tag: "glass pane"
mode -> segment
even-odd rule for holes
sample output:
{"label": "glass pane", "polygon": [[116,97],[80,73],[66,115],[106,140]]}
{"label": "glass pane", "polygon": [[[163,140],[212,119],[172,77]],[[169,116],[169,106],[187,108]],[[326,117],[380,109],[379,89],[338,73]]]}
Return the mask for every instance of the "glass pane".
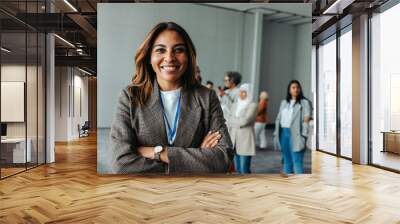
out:
{"label": "glass pane", "polygon": [[326,151],[332,153],[336,153],[336,41],[334,36],[331,41],[322,45],[318,48],[318,92],[318,123],[319,127],[318,132],[318,146],[320,150]]}
{"label": "glass pane", "polygon": [[[316,85],[316,78],[317,73],[316,68],[317,63],[316,58],[316,46],[313,45],[312,48],[312,53],[311,68],[312,73],[311,84],[311,88],[313,107],[314,108],[315,108],[316,98],[316,92],[317,94]],[[316,126],[315,122],[316,114],[316,110],[314,109],[312,115],[313,119],[310,123],[311,133],[311,139],[310,146],[311,144],[311,149],[315,150],[316,148],[316,130],[315,126]]]}
{"label": "glass pane", "polygon": [[400,170],[400,108],[398,95],[400,95],[400,66],[398,54],[400,51],[400,33],[398,29],[393,29],[398,26],[398,21],[400,21],[400,3],[392,8],[380,14],[375,15],[372,19],[372,75],[371,80],[372,96],[371,109],[372,123],[371,127],[372,137],[372,163],[393,169]]}
{"label": "glass pane", "polygon": [[38,163],[41,164],[45,163],[45,61],[46,57],[45,50],[45,35],[40,33],[39,32],[38,39],[38,95]]}
{"label": "glass pane", "polygon": [[340,76],[340,110],[341,132],[341,145],[340,149],[341,151],[341,155],[347,157],[352,158],[352,34],[351,30],[344,34],[340,38],[340,69],[341,67]]}
{"label": "glass pane", "polygon": [[[2,127],[1,154],[2,177],[8,176],[15,173],[25,170],[26,161],[30,158],[30,153],[29,149],[30,141],[27,145],[26,136],[25,103],[26,81],[26,34],[21,32],[19,33],[1,33],[1,46],[3,50],[1,50],[1,116]],[[28,151],[25,149],[28,145]]]}
{"label": "glass pane", "polygon": [[27,35],[27,83],[27,93],[26,97],[27,105],[27,141],[31,152],[30,157],[27,164],[28,168],[33,167],[37,165],[37,161],[38,153],[37,155],[38,146],[37,142],[38,122],[37,116],[38,114],[38,110],[37,106],[38,102],[37,100],[38,96],[37,97],[38,92],[37,83],[38,77],[37,79],[38,70],[37,66],[38,60],[38,48],[37,50],[38,42],[38,37],[36,32],[28,32]]}

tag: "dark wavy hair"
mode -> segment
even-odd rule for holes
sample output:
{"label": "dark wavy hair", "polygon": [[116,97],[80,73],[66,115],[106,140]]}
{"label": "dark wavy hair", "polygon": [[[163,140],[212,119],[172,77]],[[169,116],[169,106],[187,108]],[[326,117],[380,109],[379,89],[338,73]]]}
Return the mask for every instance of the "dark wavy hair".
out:
{"label": "dark wavy hair", "polygon": [[300,89],[300,93],[299,94],[296,98],[296,102],[294,103],[300,103],[301,100],[305,98],[303,94],[302,88],[300,82],[297,80],[291,80],[289,84],[288,85],[287,90],[287,94],[286,99],[288,103],[289,103],[292,98],[291,94],[290,93],[290,87],[295,84],[298,85],[299,89]]}
{"label": "dark wavy hair", "polygon": [[183,39],[187,50],[186,55],[188,58],[188,65],[187,69],[182,76],[180,81],[183,89],[190,89],[198,87],[199,83],[195,78],[195,71],[197,65],[196,58],[196,49],[188,33],[179,25],[173,22],[160,22],[148,33],[143,42],[138,49],[135,56],[135,63],[136,69],[131,82],[128,88],[132,96],[133,104],[144,105],[151,96],[153,88],[153,82],[156,76],[150,62],[151,60],[151,54],[152,48],[157,37],[164,31],[169,30],[177,32]]}
{"label": "dark wavy hair", "polygon": [[225,74],[229,79],[232,82],[237,86],[238,85],[241,83],[242,77],[240,73],[236,71],[227,71]]}

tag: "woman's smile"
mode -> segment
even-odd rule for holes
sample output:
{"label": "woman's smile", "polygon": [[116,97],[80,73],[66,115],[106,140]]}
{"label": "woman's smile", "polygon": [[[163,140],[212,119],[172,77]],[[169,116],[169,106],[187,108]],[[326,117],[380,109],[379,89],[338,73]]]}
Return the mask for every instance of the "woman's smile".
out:
{"label": "woman's smile", "polygon": [[176,71],[180,68],[180,65],[178,64],[170,64],[166,65],[161,65],[160,68],[162,69],[159,69],[168,73],[172,73]]}

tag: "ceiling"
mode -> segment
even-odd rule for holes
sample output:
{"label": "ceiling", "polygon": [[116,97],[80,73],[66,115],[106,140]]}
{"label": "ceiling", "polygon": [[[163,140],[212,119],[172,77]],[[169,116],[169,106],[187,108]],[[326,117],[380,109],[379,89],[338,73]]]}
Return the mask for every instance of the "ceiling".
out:
{"label": "ceiling", "polygon": [[[93,71],[96,71],[97,27],[97,3],[144,2],[174,2],[169,0],[79,0],[47,0],[47,8],[46,10],[45,0],[34,1],[0,0],[0,24],[3,32],[7,32],[16,33],[26,28],[27,26],[42,32],[54,32],[62,38],[55,38],[56,50],[56,64],[60,65],[85,66]],[[263,3],[256,1],[231,0],[229,1],[238,3],[224,3],[216,1],[210,4],[208,0],[196,0],[198,4],[244,12],[250,12],[259,11],[263,13],[264,19],[270,22],[284,23],[290,25],[297,25],[312,22],[313,29],[313,40],[325,35],[329,35],[329,28],[334,31],[333,27],[337,21],[349,15],[353,15],[378,6],[387,1],[387,0],[270,0]],[[16,45],[23,40],[17,34],[13,34],[17,37],[13,38],[11,33],[3,38],[11,38],[8,41],[14,40]],[[323,12],[330,7],[330,15],[324,15]],[[53,13],[46,13],[51,6]],[[74,45],[73,47],[61,39],[66,40]],[[310,6],[303,4],[308,2]],[[330,6],[335,4],[335,8]]]}
{"label": "ceiling", "polygon": [[275,10],[288,13],[292,13],[296,14],[310,17],[311,15],[311,2],[309,6],[308,6],[302,3],[293,3],[289,4],[285,3],[268,3],[270,4],[262,3],[203,3],[206,5],[217,6],[219,7],[232,9],[240,11],[246,11],[250,9],[259,8],[263,8]]}
{"label": "ceiling", "polygon": [[262,13],[264,17],[264,20],[271,22],[282,23],[290,25],[296,25],[308,23],[311,23],[311,9],[312,4],[294,3],[289,4],[285,3],[271,3],[267,4],[263,3],[204,3],[203,5],[227,9],[244,12],[253,12],[258,11]]}

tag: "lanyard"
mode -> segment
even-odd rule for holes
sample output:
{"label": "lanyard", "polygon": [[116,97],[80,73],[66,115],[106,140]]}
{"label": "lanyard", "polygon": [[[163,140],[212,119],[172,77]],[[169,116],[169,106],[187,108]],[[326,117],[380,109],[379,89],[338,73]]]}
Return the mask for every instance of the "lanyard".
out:
{"label": "lanyard", "polygon": [[180,93],[179,95],[178,102],[176,110],[176,112],[172,128],[171,130],[171,125],[170,125],[167,117],[165,111],[161,95],[160,96],[161,105],[163,110],[163,116],[167,124],[168,132],[168,140],[169,144],[172,144],[174,136],[175,136],[177,130],[177,126],[178,120],[180,113]]}

